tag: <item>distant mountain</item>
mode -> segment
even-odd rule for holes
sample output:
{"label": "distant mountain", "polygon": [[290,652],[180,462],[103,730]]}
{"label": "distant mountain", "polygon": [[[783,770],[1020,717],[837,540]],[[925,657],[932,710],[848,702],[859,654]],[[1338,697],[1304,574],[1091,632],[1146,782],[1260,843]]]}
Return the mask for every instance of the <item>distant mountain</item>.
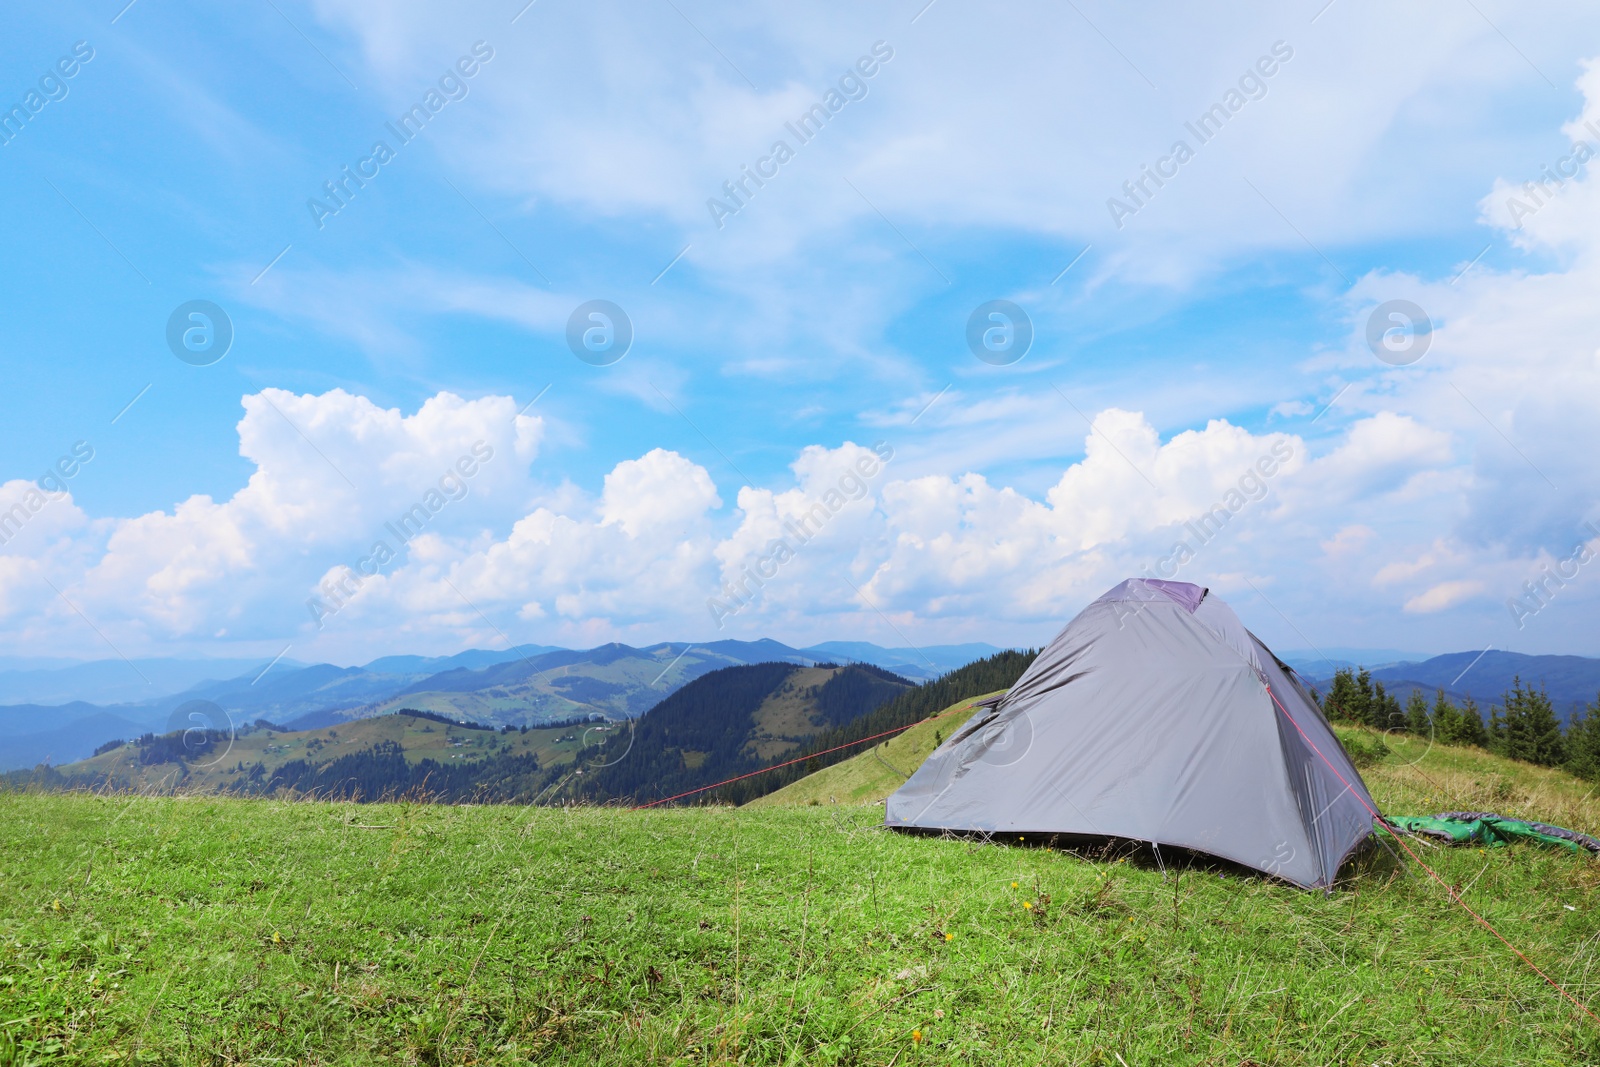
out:
{"label": "distant mountain", "polygon": [[583,764],[563,795],[577,795],[593,801],[654,799],[706,785],[758,768],[796,751],[819,733],[857,721],[912,687],[910,682],[874,666],[859,663],[840,667],[808,667],[782,662],[770,662],[715,670],[683,686],[629,726],[615,731]]}
{"label": "distant mountain", "polygon": [[617,642],[584,651],[558,650],[512,659],[479,669],[458,668],[423,677],[386,697],[362,713],[381,713],[403,705],[497,725],[529,725],[590,715],[616,720],[635,718],[686,683],[721,667],[769,661],[808,665],[816,658],[772,640],[753,641],[722,641],[703,644],[659,644],[640,649]]}
{"label": "distant mountain", "polygon": [[1336,670],[1361,666],[1374,669],[1401,663],[1423,661],[1429,658],[1426,654],[1390,649],[1373,649],[1330,646],[1319,650],[1290,650],[1277,652],[1280,658],[1305,677],[1331,677]]}
{"label": "distant mountain", "polygon": [[[1544,686],[1558,713],[1568,720],[1580,708],[1600,697],[1600,659],[1575,656],[1535,655],[1499,651],[1450,653],[1415,662],[1404,662],[1370,670],[1373,678],[1380,681],[1403,702],[1412,689],[1419,689],[1431,698],[1439,687],[1443,689],[1455,701],[1470,693],[1485,711],[1499,700],[1519,676],[1524,685]],[[1325,693],[1333,672],[1325,671],[1305,673]]]}
{"label": "distant mountain", "polygon": [[364,669],[375,673],[394,674],[432,674],[457,669],[476,670],[517,659],[549,652],[563,650],[558,646],[537,645],[529,644],[502,651],[474,649],[449,656],[431,657],[408,655],[385,656],[362,665]]}
{"label": "distant mountain", "polygon": [[258,795],[284,793],[372,801],[387,796],[410,796],[442,801],[531,801],[543,787],[543,769],[568,764],[601,727],[572,724],[533,730],[504,730],[440,721],[421,712],[407,711],[344,723],[335,728],[288,732],[254,726],[230,735],[164,734],[110,746],[84,760],[63,765],[14,770],[0,778],[0,787],[57,789],[82,788],[148,793],[223,793]]}
{"label": "distant mountain", "polygon": [[801,651],[822,659],[870,663],[914,680],[925,681],[1001,651],[998,647],[982,642],[948,645],[930,645],[921,647],[885,648],[870,643],[833,641],[811,646]]}
{"label": "distant mountain", "polygon": [[30,767],[42,762],[58,764],[85,758],[100,744],[116,738],[133,736],[153,727],[154,722],[128,717],[82,701],[59,706],[19,705],[0,707],[0,772]]}
{"label": "distant mountain", "polygon": [[144,725],[106,711],[97,710],[53,728],[39,732],[11,735],[0,739],[0,772],[30,768],[42,763],[56,765],[86,758],[100,745],[111,740],[133,737],[145,732]]}
{"label": "distant mountain", "polygon": [[[268,664],[269,659],[195,659],[159,658],[131,660],[111,659],[84,662],[34,661],[8,656],[0,665],[0,705],[32,704],[57,705],[80,701],[103,705],[149,702],[192,687],[206,681],[233,678],[245,673],[255,674]],[[279,669],[305,666],[290,659],[278,663]]]}
{"label": "distant mountain", "polygon": [[[444,657],[393,655],[352,667],[282,661],[271,663],[243,660],[134,660],[162,693],[140,682],[134,698],[117,702],[86,700],[71,693],[129,691],[117,672],[137,677],[121,659],[17,672],[17,692],[52,692],[54,699],[16,699],[14,709],[0,708],[0,769],[23,767],[45,758],[56,764],[82,759],[105,740],[164,730],[173,711],[191,699],[215,702],[239,727],[262,719],[296,730],[319,729],[408,707],[462,719],[519,727],[592,716],[621,720],[637,717],[688,682],[723,667],[775,661],[806,667],[820,662],[872,664],[914,681],[927,680],[995,650],[987,644],[886,648],[863,642],[830,642],[801,650],[771,639],[654,644],[643,649],[617,643],[581,651],[529,644],[506,650],[475,649]],[[73,732],[62,728],[98,710],[108,713]],[[40,735],[26,745],[8,739],[26,734]]]}
{"label": "distant mountain", "polygon": [[[576,783],[582,795],[606,799],[641,782],[655,788],[709,780],[741,767],[757,767],[799,747],[821,732],[849,725],[912,687],[909,682],[870,665],[813,667],[783,661],[714,669],[659,701],[638,723],[574,722],[529,728],[462,723],[411,708],[313,729],[287,731],[263,725],[198,737],[174,732],[111,745],[81,760],[45,768],[15,768],[3,783],[12,787],[97,788],[159,792],[295,793],[371,800],[386,796],[418,795],[441,800],[530,801],[551,793],[553,786]],[[625,665],[641,658],[628,646],[608,646],[590,658]],[[92,709],[66,729],[75,729],[107,714]],[[28,734],[24,741],[43,757],[42,740]]]}

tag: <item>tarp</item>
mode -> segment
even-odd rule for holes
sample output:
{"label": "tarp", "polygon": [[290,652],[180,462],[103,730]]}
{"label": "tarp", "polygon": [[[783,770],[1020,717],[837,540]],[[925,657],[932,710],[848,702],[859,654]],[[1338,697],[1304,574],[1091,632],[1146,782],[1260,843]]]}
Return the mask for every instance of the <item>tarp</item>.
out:
{"label": "tarp", "polygon": [[1479,812],[1451,812],[1428,816],[1396,816],[1384,817],[1387,823],[1400,831],[1427,836],[1453,844],[1480,844],[1489,847],[1503,847],[1518,839],[1577,852],[1586,850],[1592,853],[1600,853],[1600,840],[1559,826],[1509,818],[1495,813]]}
{"label": "tarp", "polygon": [[1151,842],[1215,855],[1307,887],[1329,886],[1344,859],[1371,832],[1374,806],[1359,775],[1301,684],[1216,596],[1189,584],[1130,578],[1099,598],[1067,625],[993,710],[978,713],[939,747],[886,804],[886,826],[1000,833],[1080,835]]}

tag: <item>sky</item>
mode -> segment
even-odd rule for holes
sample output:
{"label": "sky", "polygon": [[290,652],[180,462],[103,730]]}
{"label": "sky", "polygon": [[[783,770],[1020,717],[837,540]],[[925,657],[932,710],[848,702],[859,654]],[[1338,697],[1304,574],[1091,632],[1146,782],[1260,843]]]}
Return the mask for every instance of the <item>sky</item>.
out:
{"label": "sky", "polygon": [[276,656],[336,662],[531,642],[571,646],[744,638],[1038,644],[1122,578],[1161,577],[1209,586],[1273,647],[1598,654],[1600,314],[1600,179],[1600,11],[1570,2],[1533,14],[1508,2],[1159,4],[775,3],[269,0],[227,6],[115,0],[13,10],[0,45],[0,192],[7,207],[0,259],[0,637],[15,657]]}

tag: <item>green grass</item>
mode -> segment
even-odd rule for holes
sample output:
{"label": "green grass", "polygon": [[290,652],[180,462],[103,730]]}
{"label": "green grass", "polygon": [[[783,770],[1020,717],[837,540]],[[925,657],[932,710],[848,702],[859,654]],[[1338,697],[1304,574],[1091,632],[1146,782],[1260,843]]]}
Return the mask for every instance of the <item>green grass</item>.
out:
{"label": "green grass", "polygon": [[[878,805],[630,811],[8,794],[0,800],[0,1063],[300,1064],[1001,1063],[1512,1064],[1597,1062],[1600,1033],[1421,875],[1370,864],[1330,896],[1195,868],[1171,873],[1039,848],[884,833]],[[1600,994],[1594,945],[1600,940],[1600,869],[1588,858],[1524,847],[1486,851],[1418,846],[1432,866],[1520,948],[1582,999]],[[1390,739],[1391,754],[1363,770],[1375,795],[1397,813],[1486,806],[1594,830],[1600,810],[1584,782],[1476,753]]]}
{"label": "green grass", "polygon": [[972,700],[964,700],[851,758],[829,766],[751,802],[751,808],[823,804],[856,805],[883,801],[898,788],[933,751],[942,738],[947,738],[961,727],[974,712],[976,701],[986,698],[981,696]]}

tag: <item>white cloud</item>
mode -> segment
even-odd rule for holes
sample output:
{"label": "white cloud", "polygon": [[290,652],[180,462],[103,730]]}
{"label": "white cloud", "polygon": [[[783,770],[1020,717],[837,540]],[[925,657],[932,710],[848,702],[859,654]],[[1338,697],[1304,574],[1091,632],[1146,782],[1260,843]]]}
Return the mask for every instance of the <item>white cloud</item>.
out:
{"label": "white cloud", "polygon": [[1418,595],[1406,601],[1404,611],[1422,614],[1442,611],[1482,592],[1484,588],[1483,582],[1468,580],[1451,580],[1434,585]]}

